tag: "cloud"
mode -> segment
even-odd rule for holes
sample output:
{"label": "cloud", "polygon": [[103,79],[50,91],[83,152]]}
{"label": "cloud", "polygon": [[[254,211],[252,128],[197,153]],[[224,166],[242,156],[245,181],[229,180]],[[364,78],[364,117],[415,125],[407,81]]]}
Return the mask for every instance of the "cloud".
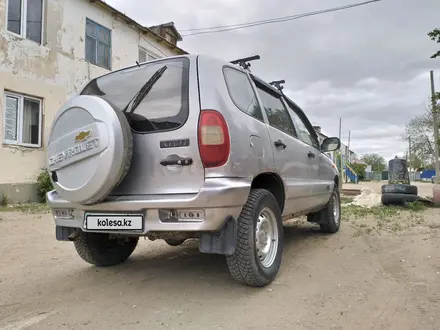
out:
{"label": "cloud", "polygon": [[[339,117],[342,117],[342,140],[347,143],[348,133],[351,129],[351,147],[357,153],[377,152],[388,159],[405,152],[407,147],[400,137],[408,120],[415,115],[423,113],[426,103],[430,96],[429,69],[435,69],[440,78],[440,61],[428,58],[439,47],[426,34],[439,24],[440,0],[383,0],[376,3],[343,11],[305,18],[288,22],[220,33],[184,37],[181,47],[192,53],[209,54],[229,61],[241,57],[259,54],[262,60],[253,63],[252,72],[267,80],[286,79],[285,93],[301,106],[314,124],[319,124],[325,133],[338,136]],[[147,6],[143,0],[107,0],[110,4],[147,26],[173,21],[178,29],[195,28],[240,23],[301,13],[353,3],[358,0],[275,0],[271,1],[257,0],[198,0],[149,2]],[[440,91],[440,79],[435,80]]]}

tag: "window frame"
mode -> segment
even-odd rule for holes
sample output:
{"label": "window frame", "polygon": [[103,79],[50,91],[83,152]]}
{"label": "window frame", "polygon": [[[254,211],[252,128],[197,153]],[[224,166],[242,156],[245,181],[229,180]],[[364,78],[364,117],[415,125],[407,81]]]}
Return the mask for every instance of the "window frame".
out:
{"label": "window frame", "polygon": [[8,29],[8,18],[9,2],[13,0],[6,0],[5,5],[5,28],[7,32],[13,35],[22,39],[25,39],[40,45],[44,45],[45,41],[44,42],[45,30],[45,20],[46,0],[42,0],[41,26],[41,42],[39,43],[31,39],[28,39],[26,35],[27,25],[27,14],[28,0],[19,0],[21,4],[20,21],[20,35]]}
{"label": "window frame", "polygon": [[[190,98],[190,85],[188,80],[190,75],[191,63],[188,57],[173,58],[173,59],[167,57],[163,58],[159,58],[157,63],[154,63],[154,65],[162,63],[166,66],[168,62],[178,61],[182,61],[183,64],[182,69],[183,71],[182,73],[181,108],[179,112],[175,117],[177,117],[183,113],[185,118],[178,127],[169,128],[157,131],[142,131],[134,129],[130,126],[131,131],[136,134],[153,134],[169,132],[177,130],[181,128],[186,124],[190,117],[190,111],[191,107]],[[99,79],[108,76],[121,72],[132,69],[137,69],[143,66],[149,65],[147,62],[142,64],[122,68],[105,74],[92,79],[83,87],[79,95],[97,95],[95,94],[86,93],[88,87]]]}
{"label": "window frame", "polygon": [[[3,121],[3,144],[5,145],[20,146],[37,149],[42,147],[42,129],[43,107],[43,99],[18,93],[7,91],[4,92]],[[24,100],[26,99],[40,102],[39,103],[38,136],[38,144],[23,143],[23,138],[22,134],[23,130],[23,116]],[[14,98],[18,99],[17,120],[17,141],[6,139],[6,126],[6,101],[7,97]]]}
{"label": "window frame", "polygon": [[[265,123],[264,111],[262,108],[255,90],[252,84],[252,81],[245,72],[236,68],[232,66],[226,65],[224,65],[222,69],[224,79],[227,90],[230,98],[234,104],[239,110],[252,118],[257,120],[263,123]],[[261,118],[259,118],[255,117],[250,114],[240,106],[237,103],[232,95],[230,88],[227,81],[226,74],[225,70],[233,70],[245,75],[248,81],[250,87],[260,110]]]}
{"label": "window frame", "polygon": [[267,121],[267,125],[283,133],[298,139],[297,131],[290,114],[286,105],[283,101],[283,95],[271,87],[267,86],[264,82],[252,75],[252,79],[255,85],[256,91],[262,90],[262,91],[267,93],[272,96],[279,99],[284,109],[287,113],[291,123],[293,130],[293,134],[285,131],[271,124],[262,99],[259,93],[258,95],[260,99],[259,102],[261,101],[260,108],[262,107],[265,116]]}
{"label": "window frame", "polygon": [[[85,37],[84,48],[85,52],[84,54],[84,58],[86,62],[92,64],[110,71],[112,70],[112,30],[106,27],[87,17],[86,16],[85,27]],[[98,43],[100,42],[105,44],[104,42],[98,40],[99,33],[99,29],[101,29],[105,30],[109,32],[109,43],[105,45],[109,46],[109,67],[101,66],[103,65],[98,64]],[[87,37],[89,37],[94,38],[96,42],[95,53],[94,52],[95,57],[94,62],[90,62],[87,58],[87,50],[86,41]],[[89,22],[96,26],[96,37],[87,34],[87,23]]]}
{"label": "window frame", "polygon": [[[161,57],[154,54],[151,54],[153,53],[147,51],[147,58],[147,62],[154,60],[157,60],[161,58]],[[153,58],[150,60],[148,57],[149,57]]]}
{"label": "window frame", "polygon": [[[144,63],[148,61],[148,54],[145,48],[144,48],[140,46],[138,46],[138,62],[140,63]],[[145,61],[141,61],[140,57],[140,53],[144,53],[145,55]]]}
{"label": "window frame", "polygon": [[[150,61],[159,59],[162,57],[155,55],[157,54],[153,54],[145,48],[139,45],[138,48],[138,59],[139,63],[143,63],[150,62]],[[139,53],[141,52],[145,53],[146,62],[140,62]],[[149,59],[149,57],[151,58],[153,59]]]}
{"label": "window frame", "polygon": [[[319,139],[316,132],[307,117],[298,105],[297,105],[291,100],[284,95],[283,94],[282,100],[285,104],[291,118],[291,116],[290,111],[294,112],[299,118],[306,128],[314,141],[317,145],[311,145],[301,139],[298,133],[298,129],[296,127],[294,123],[292,124],[295,126],[295,130],[297,134],[296,138],[300,141],[322,152],[321,149],[321,145],[319,141]],[[292,122],[294,122],[293,120],[292,118]]]}

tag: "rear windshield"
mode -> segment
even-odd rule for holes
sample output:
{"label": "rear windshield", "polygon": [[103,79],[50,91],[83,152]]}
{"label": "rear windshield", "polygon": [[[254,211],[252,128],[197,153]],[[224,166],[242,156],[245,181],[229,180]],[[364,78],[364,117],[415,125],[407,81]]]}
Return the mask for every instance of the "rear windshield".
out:
{"label": "rear windshield", "polygon": [[158,70],[164,66],[167,67],[163,74],[156,82],[140,104],[133,112],[126,115],[132,129],[137,132],[143,133],[177,129],[185,123],[187,119],[189,110],[188,101],[188,90],[189,62],[188,58],[176,58],[178,59],[163,60],[142,64],[138,66],[113,72],[104,76],[99,77],[90,81],[82,91],[80,95],[93,95],[101,97],[117,109],[123,110],[132,99],[133,97],[152,76]]}

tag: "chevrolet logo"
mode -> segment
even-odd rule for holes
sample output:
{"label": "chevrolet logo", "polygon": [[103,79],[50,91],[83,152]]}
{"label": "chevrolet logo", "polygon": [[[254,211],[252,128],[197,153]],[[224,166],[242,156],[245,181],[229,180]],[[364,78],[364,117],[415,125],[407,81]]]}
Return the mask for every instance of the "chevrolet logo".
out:
{"label": "chevrolet logo", "polygon": [[78,133],[75,137],[75,143],[81,142],[85,140],[90,136],[91,132],[91,130],[87,130],[89,131],[82,131]]}

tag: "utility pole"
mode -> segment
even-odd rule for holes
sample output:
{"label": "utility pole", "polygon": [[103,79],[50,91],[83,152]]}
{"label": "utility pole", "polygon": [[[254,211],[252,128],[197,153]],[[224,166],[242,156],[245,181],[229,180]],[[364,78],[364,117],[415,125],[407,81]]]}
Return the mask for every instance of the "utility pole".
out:
{"label": "utility pole", "polygon": [[350,145],[350,140],[351,132],[349,129],[348,144],[348,152],[347,163],[349,163],[350,165],[351,161]]}
{"label": "utility pole", "polygon": [[[343,171],[342,160],[343,162],[341,149],[342,147],[342,143],[339,151],[340,157],[340,159],[339,170],[341,178],[340,189],[340,193],[342,190],[342,185],[344,174],[343,176]],[[339,118],[339,140],[341,140],[341,126],[342,120],[343,119]]]}
{"label": "utility pole", "polygon": [[434,82],[434,74],[432,70],[430,72],[431,91],[432,97],[432,110],[433,116],[434,136],[434,140],[435,162],[435,168],[436,172],[435,179],[435,183],[440,183],[440,174],[439,151],[439,137],[438,130],[439,132],[438,116],[437,101],[435,95],[436,97]]}
{"label": "utility pole", "polygon": [[409,135],[408,140],[409,145],[408,154],[408,162],[410,170],[411,170],[411,139]]}

